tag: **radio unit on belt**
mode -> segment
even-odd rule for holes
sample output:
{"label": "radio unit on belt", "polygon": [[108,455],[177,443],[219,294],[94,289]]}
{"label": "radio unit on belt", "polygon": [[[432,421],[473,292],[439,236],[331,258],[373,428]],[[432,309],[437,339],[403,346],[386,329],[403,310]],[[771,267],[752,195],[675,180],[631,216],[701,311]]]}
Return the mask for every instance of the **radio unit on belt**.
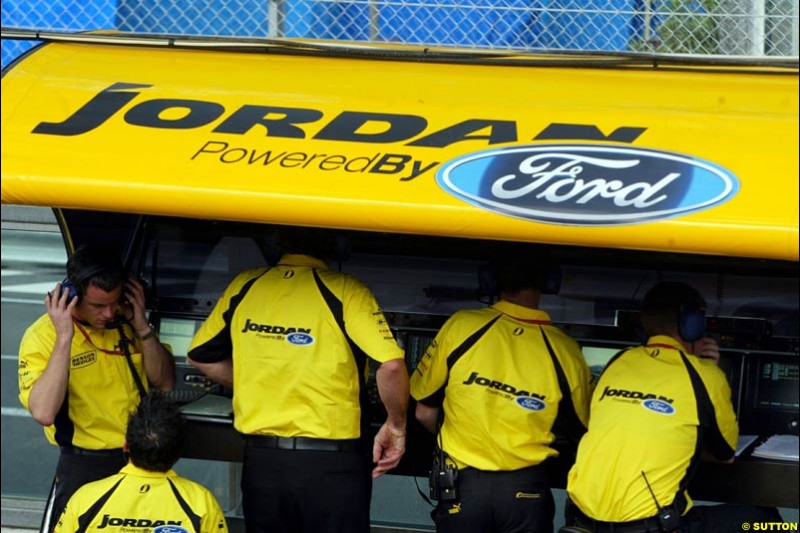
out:
{"label": "radio unit on belt", "polygon": [[458,499],[457,491],[458,473],[457,467],[445,464],[443,454],[435,452],[433,463],[429,478],[430,498],[435,500],[444,501],[452,501]]}
{"label": "radio unit on belt", "polygon": [[653,490],[648,480],[644,471],[642,471],[641,474],[654,501],[657,511],[658,511],[657,518],[661,532],[666,533],[672,533],[676,531],[680,528],[680,514],[675,507],[674,504],[663,508],[659,503]]}
{"label": "radio unit on belt", "polygon": [[445,454],[441,446],[441,422],[437,422],[437,441],[434,446],[433,458],[431,470],[429,476],[429,486],[430,498],[439,501],[452,501],[458,499],[458,493],[457,489],[458,481],[458,468],[453,465],[448,465],[445,459]]}

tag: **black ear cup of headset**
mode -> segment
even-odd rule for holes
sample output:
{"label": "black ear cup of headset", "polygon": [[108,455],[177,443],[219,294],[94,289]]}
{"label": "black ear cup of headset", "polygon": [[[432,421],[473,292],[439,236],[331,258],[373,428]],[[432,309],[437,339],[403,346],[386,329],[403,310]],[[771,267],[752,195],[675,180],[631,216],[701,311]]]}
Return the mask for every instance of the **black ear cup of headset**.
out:
{"label": "black ear cup of headset", "polygon": [[80,300],[83,294],[82,288],[86,281],[95,275],[106,269],[102,267],[93,266],[78,273],[73,280],[66,276],[61,283],[61,291],[67,290],[69,294],[67,299],[68,303],[74,298],[78,298]]}
{"label": "black ear cup of headset", "polygon": [[80,291],[79,287],[73,284],[70,279],[65,277],[61,283],[61,291],[68,291],[67,303],[71,302],[75,298],[80,298]]}
{"label": "black ear cup of headset", "polygon": [[688,342],[693,342],[699,340],[704,336],[705,332],[706,315],[704,309],[693,309],[681,309],[678,319],[678,330],[681,338]]}

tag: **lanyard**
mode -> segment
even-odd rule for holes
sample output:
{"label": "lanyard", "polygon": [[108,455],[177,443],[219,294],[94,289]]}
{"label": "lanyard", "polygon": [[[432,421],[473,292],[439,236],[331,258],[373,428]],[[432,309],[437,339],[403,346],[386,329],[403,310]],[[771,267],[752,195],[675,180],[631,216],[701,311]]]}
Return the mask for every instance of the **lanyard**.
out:
{"label": "lanyard", "polygon": [[117,350],[108,350],[101,348],[94,344],[90,336],[90,335],[80,323],[76,321],[73,321],[86,340],[88,342],[96,349],[106,354],[111,355],[122,356],[126,355],[123,351]]}
{"label": "lanyard", "polygon": [[119,345],[122,351],[113,351],[104,349],[97,346],[93,343],[89,334],[79,322],[74,321],[79,330],[87,341],[96,349],[106,354],[111,355],[124,356],[131,372],[141,398],[144,398],[147,394],[141,379],[133,364],[129,348],[131,341],[125,337],[124,326],[122,322],[117,323],[116,328],[120,336]]}
{"label": "lanyard", "polygon": [[510,317],[517,321],[523,322],[528,324],[539,325],[550,325],[553,323],[549,320],[544,320],[526,319],[515,317],[508,315]]}
{"label": "lanyard", "polygon": [[649,348],[661,348],[677,350],[679,349],[671,345],[658,343],[657,343],[653,344],[649,344],[644,347]]}

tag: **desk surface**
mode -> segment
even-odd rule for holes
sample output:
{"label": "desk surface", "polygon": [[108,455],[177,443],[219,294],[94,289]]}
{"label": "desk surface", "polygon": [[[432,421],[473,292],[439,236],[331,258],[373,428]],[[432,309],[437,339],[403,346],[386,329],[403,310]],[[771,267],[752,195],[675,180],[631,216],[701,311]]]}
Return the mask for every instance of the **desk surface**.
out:
{"label": "desk surface", "polygon": [[701,462],[689,488],[689,494],[695,500],[739,503],[790,508],[800,508],[798,492],[799,482],[798,477],[799,467],[797,462],[772,461],[753,458],[742,458],[730,465],[705,462]]}
{"label": "desk surface", "polygon": [[[731,465],[701,462],[689,488],[689,494],[695,500],[763,505],[790,508],[800,508],[798,493],[800,485],[798,463],[770,461],[751,458],[740,459]],[[187,438],[183,456],[188,458],[239,462],[243,461],[243,440],[240,434],[233,429],[232,424],[198,420],[194,417],[187,421]],[[553,487],[564,489],[568,465],[555,463]],[[408,468],[401,463],[398,473],[411,474]]]}

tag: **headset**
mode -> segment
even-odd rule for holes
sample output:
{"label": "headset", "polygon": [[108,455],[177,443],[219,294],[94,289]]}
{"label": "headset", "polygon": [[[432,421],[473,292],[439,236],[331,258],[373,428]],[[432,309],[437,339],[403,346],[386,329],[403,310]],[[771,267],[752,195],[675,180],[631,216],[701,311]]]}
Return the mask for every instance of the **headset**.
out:
{"label": "headset", "polygon": [[705,335],[706,313],[704,309],[693,307],[681,307],[678,316],[678,331],[681,338],[688,342],[693,342],[701,339]]}
{"label": "headset", "polygon": [[[493,298],[499,297],[498,276],[498,266],[496,262],[489,262],[478,267],[478,276],[479,290],[480,294]],[[558,294],[560,289],[562,276],[560,267],[556,265],[547,264],[546,268],[540,273],[539,285],[542,294]]]}
{"label": "headset", "polygon": [[642,306],[642,313],[656,313],[673,324],[679,336],[686,342],[694,342],[703,338],[705,331],[706,316],[705,301],[698,291],[685,283],[679,282],[659,282],[646,293]]}
{"label": "headset", "polygon": [[66,276],[61,283],[61,290],[64,291],[64,290],[68,291],[67,304],[74,298],[78,298],[78,303],[83,295],[83,285],[90,279],[97,274],[107,269],[107,267],[95,265],[78,272],[73,280]]}

